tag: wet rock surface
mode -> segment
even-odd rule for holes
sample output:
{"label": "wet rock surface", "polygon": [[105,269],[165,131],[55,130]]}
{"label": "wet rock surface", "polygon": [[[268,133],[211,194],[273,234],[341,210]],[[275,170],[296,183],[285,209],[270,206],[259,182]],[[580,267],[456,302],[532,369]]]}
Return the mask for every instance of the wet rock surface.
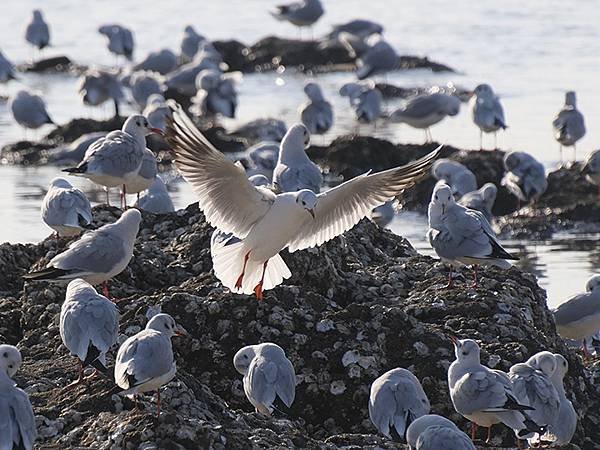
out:
{"label": "wet rock surface", "polygon": [[[41,266],[70,243],[67,239],[47,239],[38,245],[0,245],[0,341],[20,346],[25,361],[16,381],[30,393],[40,433],[39,448],[405,448],[377,436],[368,418],[367,403],[370,383],[385,371],[398,366],[408,368],[419,377],[436,413],[446,415],[466,430],[467,424],[451,409],[445,371],[454,358],[448,335],[469,336],[482,342],[482,362],[503,370],[544,348],[564,354],[570,365],[565,387],[580,416],[575,442],[584,449],[600,445],[600,387],[594,383],[600,372],[592,366],[584,369],[580,358],[558,338],[542,290],[532,276],[513,268],[508,271],[485,270],[478,289],[470,288],[471,276],[467,271],[454,289],[442,290],[448,272],[431,258],[418,255],[407,241],[365,220],[348,233],[317,249],[282,255],[294,275],[285,284],[265,293],[265,300],[228,293],[213,276],[209,247],[211,230],[196,205],[162,217],[144,213],[130,267],[111,282],[111,294],[120,299],[121,333],[119,343],[145,325],[148,306],[159,306],[186,328],[191,337],[173,340],[178,369],[177,377],[163,389],[163,411],[158,419],[152,397],[144,396],[141,411],[133,410],[132,402],[115,394],[117,390],[109,381],[99,377],[73,389],[65,388],[76,376],[76,363],[59,341],[58,316],[66,287],[38,282],[24,285],[20,275]],[[255,414],[244,396],[241,379],[232,366],[232,357],[241,346],[270,340],[281,345],[294,365],[298,380],[294,406],[270,419]],[[116,208],[95,207],[94,225],[115,221],[121,212]],[[513,435],[497,425],[493,445],[505,447],[515,444]]]}
{"label": "wet rock surface", "polygon": [[24,72],[45,73],[70,73],[74,75],[79,74],[85,71],[86,67],[76,64],[68,57],[64,55],[50,57],[41,59],[40,60],[25,63],[18,66],[17,70]]}

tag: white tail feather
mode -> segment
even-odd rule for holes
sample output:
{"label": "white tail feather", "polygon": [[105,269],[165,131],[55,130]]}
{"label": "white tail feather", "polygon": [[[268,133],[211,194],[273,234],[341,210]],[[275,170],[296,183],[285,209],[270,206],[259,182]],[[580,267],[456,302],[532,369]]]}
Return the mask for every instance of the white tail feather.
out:
{"label": "white tail feather", "polygon": [[[263,268],[263,263],[248,259],[246,266],[241,289],[237,289],[235,285],[243,269],[244,263],[244,259],[249,250],[245,246],[243,241],[240,241],[226,245],[219,245],[212,248],[212,252],[213,266],[216,276],[222,283],[225,287],[229,288],[232,292],[241,293],[249,295],[254,293],[254,289],[260,281]],[[269,290],[282,283],[284,279],[290,278],[291,274],[287,266],[279,254],[277,254],[268,261],[263,282],[263,290]]]}

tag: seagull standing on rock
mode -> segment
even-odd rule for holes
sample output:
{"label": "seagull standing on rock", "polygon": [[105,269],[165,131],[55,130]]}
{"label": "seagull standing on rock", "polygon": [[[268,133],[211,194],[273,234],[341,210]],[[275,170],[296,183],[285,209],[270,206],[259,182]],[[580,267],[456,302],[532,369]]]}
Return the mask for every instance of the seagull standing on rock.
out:
{"label": "seagull standing on rock", "polygon": [[289,409],[293,403],[295,396],[296,377],[294,367],[281,347],[273,343],[264,343],[256,345],[250,345],[242,348],[234,356],[233,363],[236,370],[243,375],[243,384],[246,397],[259,413],[270,416],[275,408],[273,404],[278,396]]}
{"label": "seagull standing on rock", "polygon": [[449,278],[447,287],[452,287],[453,283],[452,272],[454,265],[472,265],[474,270],[474,278],[473,287],[477,287],[477,269],[479,265],[490,265],[505,269],[512,265],[506,260],[517,260],[518,258],[508,253],[497,240],[489,223],[483,214],[478,211],[468,209],[456,203],[450,187],[444,184],[437,184],[434,189],[428,209],[429,229],[427,233],[427,237],[430,244],[442,261],[450,264]]}
{"label": "seagull standing on rock", "polygon": [[195,31],[195,30],[192,26],[188,25],[183,31],[180,46],[180,58],[181,62],[187,62],[191,61],[198,52],[200,48],[200,44],[204,41],[206,41],[206,38]]}
{"label": "seagull standing on rock", "polygon": [[514,151],[506,154],[503,161],[506,172],[501,182],[519,201],[519,209],[520,207],[520,202],[534,202],[538,200],[546,190],[548,185],[544,166],[529,154],[525,152]]}
{"label": "seagull standing on rock", "polygon": [[96,230],[85,234],[78,240],[72,243],[67,250],[57,255],[49,261],[45,269],[23,275],[25,280],[60,282],[80,278],[93,285],[102,283],[105,297],[109,297],[107,281],[122,272],[127,266],[133,256],[133,250],[141,219],[141,213],[135,209],[129,209],[123,213],[115,223],[107,224]]}
{"label": "seagull standing on rock", "polygon": [[32,16],[30,21],[27,25],[25,31],[25,40],[35,48],[41,50],[50,45],[50,36],[48,24],[45,21],[40,10],[36,9],[32,11]]}
{"label": "seagull standing on rock", "polygon": [[47,193],[44,198],[41,209],[43,221],[56,232],[56,237],[63,236],[73,236],[78,234],[92,222],[92,214],[90,202],[82,191],[73,187],[68,181],[62,178],[54,178],[51,182]]}
{"label": "seagull standing on rock", "polygon": [[397,69],[399,65],[399,57],[394,48],[378,34],[374,34],[366,40],[367,48],[356,62],[356,76],[360,81],[376,74],[383,73]]}
{"label": "seagull standing on rock", "polygon": [[562,164],[563,158],[562,146],[573,146],[574,150],[574,161],[576,161],[576,143],[585,135],[586,131],[583,114],[577,109],[576,98],[576,92],[570,91],[565,94],[565,103],[562,109],[553,120],[554,137],[559,142],[560,160]]}
{"label": "seagull standing on rock", "polygon": [[476,210],[482,213],[491,224],[493,216],[492,210],[497,196],[497,187],[492,183],[486,183],[478,190],[472,191],[462,196],[458,202],[461,205],[470,209]]}
{"label": "seagull standing on rock", "polygon": [[333,126],[333,109],[331,103],[326,100],[319,85],[313,82],[309,82],[304,86],[304,91],[308,97],[308,102],[301,106],[300,111],[301,121],[307,128],[311,134],[324,134]]}
{"label": "seagull standing on rock", "polygon": [[154,181],[147,191],[140,196],[135,205],[138,208],[156,214],[166,214],[174,211],[174,206],[166,186],[162,179],[158,176],[156,176]]}
{"label": "seagull standing on rock", "polygon": [[468,193],[477,190],[477,181],[474,173],[461,163],[446,158],[442,158],[435,162],[432,168],[432,174],[435,179],[444,183],[451,187],[452,191],[456,198],[460,198]]}
{"label": "seagull standing on rock", "polygon": [[77,167],[63,169],[63,171],[75,176],[81,176],[107,188],[121,186],[121,205],[125,210],[126,206],[127,185],[135,183],[145,158],[148,158],[145,136],[151,133],[163,134],[161,130],[150,127],[148,120],[143,115],[132,115],[125,122],[121,130],[113,131],[103,138],[99,139],[90,146],[83,161]]}
{"label": "seagull standing on rock", "polygon": [[130,61],[133,59],[134,44],[133,33],[129,29],[117,24],[102,25],[98,30],[98,32],[107,38],[107,46],[109,51],[117,56],[123,56]]}
{"label": "seagull standing on rock", "polygon": [[115,113],[114,117],[119,118],[119,103],[123,100],[124,96],[121,83],[114,74],[104,70],[90,69],[83,74],[79,81],[78,90],[80,96],[84,104],[92,106],[97,106],[109,100],[113,101],[115,109]]}
{"label": "seagull standing on rock", "polygon": [[185,179],[191,184],[209,223],[237,237],[240,241],[224,247],[213,256],[213,265],[216,276],[224,285],[234,292],[249,294],[253,292],[261,300],[264,290],[272,289],[292,274],[279,254],[285,247],[291,252],[320,245],[349,230],[376,207],[400,195],[424,177],[439,153],[439,149],[408,165],[373,174],[364,174],[318,195],[309,190],[276,194],[266,189],[253,187],[246,177],[245,171],[229,160],[208,141],[178,106],[167,128],[167,141],[175,154],[175,162]]}
{"label": "seagull standing on rock", "polygon": [[507,127],[502,106],[499,99],[495,94],[492,88],[487,84],[480,84],[475,88],[471,102],[472,114],[473,121],[480,128],[480,150],[483,150],[483,133],[494,132],[494,149],[497,149],[497,131],[501,129],[505,130]]}
{"label": "seagull standing on rock", "polygon": [[284,5],[278,5],[270,14],[278,20],[283,21],[287,21],[298,27],[300,31],[302,27],[312,27],[324,13],[324,10],[320,0],[302,0]]}

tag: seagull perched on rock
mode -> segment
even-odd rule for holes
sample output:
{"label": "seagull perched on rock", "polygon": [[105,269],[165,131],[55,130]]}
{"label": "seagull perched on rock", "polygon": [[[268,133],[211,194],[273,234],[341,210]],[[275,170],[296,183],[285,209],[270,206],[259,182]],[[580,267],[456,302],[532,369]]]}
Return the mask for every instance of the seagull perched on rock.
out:
{"label": "seagull perched on rock", "polygon": [[162,134],[161,130],[150,127],[148,120],[143,115],[132,115],[125,122],[121,130],[113,131],[103,138],[99,139],[89,147],[84,160],[76,167],[65,169],[63,171],[75,176],[85,177],[98,184],[109,188],[118,186],[122,187],[121,197],[122,201],[122,207],[126,209],[126,185],[136,182],[145,156],[147,158],[145,135],[152,133]]}
{"label": "seagull perched on rock", "polygon": [[405,123],[414,128],[424,129],[426,142],[429,142],[433,140],[430,129],[431,126],[439,122],[448,116],[456,116],[460,110],[460,101],[457,96],[439,93],[428,94],[420,95],[410,100],[402,107],[393,112],[390,116],[391,121],[397,123]]}
{"label": "seagull perched on rock", "polygon": [[146,71],[139,71],[132,74],[129,80],[129,84],[132,96],[139,109],[143,111],[147,104],[147,102],[150,96],[155,94],[162,95],[163,92],[162,81],[161,77],[156,76],[155,73]]}
{"label": "seagull perched on rock", "polygon": [[24,90],[20,90],[10,100],[9,104],[13,117],[17,123],[26,129],[35,129],[39,128],[45,124],[55,124],[48,114],[44,100],[39,96]]}
{"label": "seagull perched on rock", "polygon": [[360,81],[373,75],[390,71],[397,69],[399,65],[399,57],[393,47],[378,34],[374,34],[367,39],[367,48],[356,62],[357,69],[355,74]]}
{"label": "seagull perched on rock", "polygon": [[78,240],[70,244],[68,249],[52,258],[44,269],[23,275],[26,280],[59,282],[68,281],[78,278],[82,279],[93,285],[102,283],[105,297],[109,297],[107,281],[122,272],[128,265],[133,255],[133,249],[141,220],[141,213],[135,209],[131,209],[124,212],[115,223],[107,224],[96,230],[85,234]]}
{"label": "seagull perched on rock", "polygon": [[191,99],[193,106],[189,109],[195,114],[201,116],[213,116],[220,115],[230,118],[234,118],[237,106],[237,96],[236,85],[240,79],[240,74],[222,74],[220,71],[212,69],[204,69],[196,76],[196,95]]}
{"label": "seagull perched on rock", "polygon": [[115,109],[115,117],[119,117],[119,103],[123,100],[124,95],[121,83],[114,74],[104,70],[94,69],[90,69],[81,76],[78,86],[78,91],[84,104],[92,106],[97,106],[109,100],[113,101]]}
{"label": "seagull perched on rock", "polygon": [[354,109],[357,120],[364,123],[371,123],[381,116],[383,99],[381,92],[375,87],[375,83],[370,80],[365,80],[364,82],[358,83],[348,83],[342,86],[339,92],[341,96],[348,97],[351,105]]}
{"label": "seagull perched on rock", "polygon": [[435,179],[449,185],[456,198],[460,198],[466,194],[475,191],[477,188],[477,181],[474,173],[461,163],[446,158],[442,158],[435,162],[432,168],[432,174]]}
{"label": "seagull perched on rock", "polygon": [[489,84],[480,84],[475,88],[471,102],[472,114],[473,121],[480,128],[480,149],[483,150],[483,133],[494,132],[494,148],[497,149],[497,131],[500,129],[506,130],[507,126],[505,121],[503,108],[498,98]]}
{"label": "seagull perched on rock", "polygon": [[0,363],[0,448],[4,450],[19,449],[32,450],[37,436],[36,421],[30,400],[26,392],[16,386],[15,382],[11,378],[16,372],[15,365],[20,366],[22,359],[17,347],[1,345]]}
{"label": "seagull perched on rock", "polygon": [[278,20],[283,21],[287,21],[300,28],[300,31],[302,27],[310,27],[315,24],[323,14],[324,10],[320,0],[302,0],[284,5],[279,5],[275,7],[275,10],[270,11],[270,14]]}
{"label": "seagull perched on rock", "polygon": [[583,114],[577,109],[576,96],[576,92],[570,91],[565,94],[565,103],[562,109],[553,120],[554,137],[559,142],[560,160],[563,161],[563,157],[562,150],[563,146],[573,146],[574,150],[574,162],[576,159],[576,143],[585,135],[586,131]]}
{"label": "seagull perched on rock", "polygon": [[82,279],[74,279],[68,284],[65,299],[61,308],[59,328],[62,342],[72,355],[77,356],[79,364],[79,379],[72,384],[80,384],[84,379],[84,369],[89,366],[104,374],[108,373],[106,355],[109,350],[117,341],[119,329],[119,314],[116,305],[106,297],[101,295],[88,283]]}
{"label": "seagull perched on rock", "polygon": [[257,412],[270,416],[275,409],[273,405],[278,396],[288,408],[293,404],[295,396],[296,377],[294,368],[291,362],[286,356],[284,350],[279,346],[273,343],[264,343],[256,345],[250,345],[242,348],[234,356],[233,363],[236,370],[243,375],[243,384],[246,397],[255,408]]}
{"label": "seagull perched on rock", "polygon": [[485,183],[480,189],[469,192],[461,197],[457,203],[470,209],[476,210],[482,213],[491,224],[493,216],[492,209],[497,196],[497,187],[492,183]]}
{"label": "seagull perched on rock", "polygon": [[62,178],[54,178],[51,182],[48,191],[43,200],[41,209],[43,221],[56,232],[56,236],[73,236],[79,234],[83,229],[88,227],[92,221],[92,214],[90,202],[82,191],[73,187],[68,181]]}
{"label": "seagull perched on rock", "polygon": [[321,88],[317,83],[309,82],[304,87],[304,91],[308,97],[308,101],[300,107],[300,112],[301,122],[305,125],[311,134],[324,134],[333,126],[333,109],[331,104],[324,97]]}
{"label": "seagull perched on rock", "polygon": [[371,213],[373,208],[393,199],[425,177],[433,162],[439,153],[439,149],[408,165],[373,174],[366,173],[318,195],[309,190],[276,194],[267,189],[252,186],[246,177],[245,171],[229,160],[208,141],[179,107],[174,107],[173,120],[168,124],[166,137],[175,155],[175,163],[186,180],[191,184],[209,223],[239,238],[240,242],[225,246],[212,258],[216,276],[223,284],[234,292],[249,294],[254,292],[260,300],[264,289],[272,289],[292,274],[279,254],[285,247],[291,252],[320,245],[345,232]]}
{"label": "seagull perched on rock", "polygon": [[174,206],[164,181],[158,176],[156,176],[152,185],[140,196],[135,205],[137,207],[143,210],[156,214],[166,214],[174,211]]}
{"label": "seagull perched on rock", "polygon": [[479,265],[490,265],[505,269],[510,267],[508,260],[517,260],[518,258],[508,253],[497,240],[489,223],[483,214],[477,211],[466,208],[456,203],[450,187],[444,184],[437,184],[434,189],[428,209],[429,229],[427,233],[427,237],[430,244],[442,261],[450,264],[448,287],[453,286],[452,270],[455,265],[473,265],[474,273],[474,280],[473,287],[477,287],[477,269]]}
{"label": "seagull perched on rock", "polygon": [[133,33],[127,28],[117,24],[110,24],[99,27],[98,32],[107,38],[107,46],[109,51],[117,56],[123,56],[130,61],[133,59],[134,44]]}
{"label": "seagull perched on rock", "polygon": [[414,374],[404,368],[397,368],[384,373],[371,384],[368,408],[371,421],[382,434],[389,438],[394,431],[403,441],[408,426],[415,420],[430,412],[430,402],[419,381]]}
{"label": "seagull perched on rock", "polygon": [[206,38],[200,34],[196,32],[192,26],[188,25],[185,28],[182,34],[180,46],[180,58],[182,62],[188,62],[192,60],[198,52],[200,48],[200,44],[206,40]]}
{"label": "seagull perched on rock", "polygon": [[50,45],[50,36],[48,24],[45,21],[40,10],[36,9],[32,11],[31,21],[27,25],[25,31],[25,40],[35,48],[41,50]]}
{"label": "seagull perched on rock", "polygon": [[168,49],[162,49],[162,50],[151,52],[141,61],[133,67],[133,71],[141,71],[156,72],[162,75],[165,75],[175,69],[178,66],[177,57],[174,52]]}
{"label": "seagull perched on rock", "polygon": [[175,377],[176,369],[171,340],[172,336],[185,336],[184,332],[180,329],[173,318],[169,314],[160,313],[153,316],[146,325],[145,329],[125,340],[118,350],[115,362],[115,383],[123,389],[120,395],[132,395],[137,399],[138,394],[151,391],[157,391],[157,416],[160,416],[161,401],[160,396],[160,388],[165,385]]}
{"label": "seagull perched on rock", "polygon": [[506,154],[503,161],[506,172],[501,182],[520,202],[536,202],[546,190],[548,185],[544,166],[532,156],[525,152],[515,151]]}
{"label": "seagull perched on rock", "polygon": [[491,439],[491,428],[494,424],[501,423],[514,430],[518,439],[532,432],[543,432],[541,428],[524,415],[535,408],[519,403],[507,374],[498,370],[493,370],[481,364],[479,344],[470,339],[459,340],[453,336],[456,359],[450,366],[448,372],[448,382],[451,400],[456,411],[464,417],[472,422],[472,439],[475,440],[477,426],[488,427],[487,444]]}

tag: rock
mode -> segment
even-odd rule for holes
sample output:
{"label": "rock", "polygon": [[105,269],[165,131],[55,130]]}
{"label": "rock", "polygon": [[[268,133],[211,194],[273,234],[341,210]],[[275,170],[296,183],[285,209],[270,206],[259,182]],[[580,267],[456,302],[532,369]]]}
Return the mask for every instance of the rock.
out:
{"label": "rock", "polygon": [[32,63],[26,63],[18,66],[18,70],[28,72],[69,72],[76,69],[80,72],[84,70],[84,68],[74,65],[70,58],[64,56],[57,56],[39,60]]}
{"label": "rock", "polygon": [[[195,204],[186,209],[162,217],[144,213],[134,257],[127,270],[111,281],[111,293],[120,298],[121,332],[145,326],[147,308],[160,306],[188,331],[190,338],[172,340],[178,367],[177,377],[163,389],[162,416],[155,420],[155,404],[150,395],[142,396],[140,413],[132,410],[134,404],[126,398],[116,397],[113,383],[100,377],[72,390],[64,389],[76,376],[76,363],[61,344],[57,322],[65,286],[38,282],[23,284],[22,273],[45,265],[51,256],[67,248],[70,239],[48,239],[37,245],[1,245],[0,255],[0,325],[0,338],[23,349],[24,364],[15,381],[24,389],[42,384],[48,388],[30,390],[35,413],[48,419],[39,426],[51,427],[38,444],[43,447],[155,448],[395,448],[404,448],[377,435],[368,418],[367,403],[371,381],[393,367],[410,368],[419,377],[436,413],[447,415],[466,431],[467,423],[454,412],[448,394],[445,371],[454,358],[449,335],[469,336],[482,342],[482,362],[494,360],[501,371],[543,349],[562,353],[571,365],[566,381],[567,393],[581,416],[574,442],[586,448],[600,443],[600,388],[595,381],[600,375],[600,363],[584,369],[581,358],[557,336],[544,294],[533,276],[512,268],[507,271],[487,268],[476,291],[465,281],[458,281],[455,289],[443,290],[447,275],[445,269],[428,257],[418,255],[406,240],[365,220],[349,232],[312,251],[282,253],[293,274],[286,284],[266,292],[264,300],[228,293],[212,274],[209,246],[211,230]],[[272,340],[283,347],[299,375],[295,401],[287,415],[268,418],[256,414],[240,390],[241,379],[231,362],[236,351],[244,345]],[[113,220],[121,213],[115,208],[95,207],[95,226]],[[513,433],[498,425],[494,430],[499,445],[514,445]],[[380,287],[389,283],[397,293],[382,297]],[[494,318],[502,314],[501,324]]]}

